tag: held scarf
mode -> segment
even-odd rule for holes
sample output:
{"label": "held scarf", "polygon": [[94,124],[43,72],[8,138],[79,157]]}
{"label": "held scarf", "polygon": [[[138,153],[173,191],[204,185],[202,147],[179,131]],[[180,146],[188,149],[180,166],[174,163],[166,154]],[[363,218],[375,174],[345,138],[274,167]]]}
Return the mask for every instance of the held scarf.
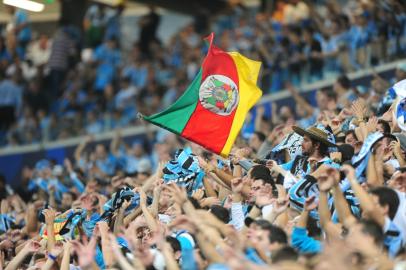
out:
{"label": "held scarf", "polygon": [[196,156],[192,153],[190,148],[186,148],[184,149],[179,149],[175,154],[174,159],[168,162],[163,170],[164,175],[163,178],[166,183],[175,183],[181,186],[185,187],[189,195],[195,190],[200,188],[203,184],[204,171],[200,167]]}

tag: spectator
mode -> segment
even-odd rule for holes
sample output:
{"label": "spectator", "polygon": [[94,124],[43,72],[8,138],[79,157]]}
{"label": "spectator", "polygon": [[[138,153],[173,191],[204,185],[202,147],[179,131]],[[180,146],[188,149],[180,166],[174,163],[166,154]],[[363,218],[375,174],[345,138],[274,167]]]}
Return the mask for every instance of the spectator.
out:
{"label": "spectator", "polygon": [[317,81],[323,78],[323,67],[322,50],[320,42],[314,38],[314,33],[313,29],[309,27],[304,29],[303,34],[304,45],[303,50],[304,58],[308,64],[309,82]]}
{"label": "spectator", "polygon": [[62,28],[58,29],[54,36],[52,46],[51,53],[49,59],[48,66],[50,70],[49,81],[50,88],[50,92],[51,96],[56,97],[61,95],[62,93],[61,85],[63,81],[67,71],[71,63],[70,62],[72,58],[76,54],[74,41],[70,35],[67,27],[62,26]]}
{"label": "spectator", "polygon": [[159,44],[159,41],[157,37],[157,32],[160,22],[160,16],[157,14],[154,6],[150,6],[149,9],[149,13],[140,19],[139,26],[140,24],[140,32],[139,41],[138,39],[140,49],[142,54],[146,56],[150,56],[150,47],[153,42],[158,42]]}
{"label": "spectator", "polygon": [[21,9],[17,9],[11,6],[7,6],[7,8],[10,14],[13,15],[13,22],[11,26],[10,24],[11,31],[16,35],[18,43],[18,46],[22,48],[24,52],[26,48],[31,39],[31,28],[27,12]]}
{"label": "spectator", "polygon": [[0,103],[0,108],[1,130],[7,130],[15,121],[21,112],[22,108],[22,100],[23,90],[20,84],[20,78],[19,71],[16,71],[12,77],[4,80],[0,83],[0,96],[2,97]]}

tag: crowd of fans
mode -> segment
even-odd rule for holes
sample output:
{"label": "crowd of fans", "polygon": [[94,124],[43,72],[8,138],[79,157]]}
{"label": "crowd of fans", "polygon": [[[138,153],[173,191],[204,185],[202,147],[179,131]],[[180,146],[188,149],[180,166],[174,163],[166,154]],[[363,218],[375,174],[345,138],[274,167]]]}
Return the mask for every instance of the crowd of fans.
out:
{"label": "crowd of fans", "polygon": [[2,178],[0,182],[0,267],[5,270],[24,269],[217,269],[404,269],[406,262],[406,141],[405,129],[406,71],[397,69],[394,86],[385,91],[385,80],[374,78],[375,92],[361,95],[350,88],[347,77],[340,77],[332,89],[322,89],[317,92],[317,107],[311,106],[292,85],[288,87],[302,111],[300,120],[296,120],[288,108],[281,108],[281,113],[267,118],[262,107],[258,108],[255,120],[255,131],[248,140],[239,137],[229,157],[223,158],[208,152],[199,146],[166,132],[150,133],[145,141],[136,141],[129,145],[117,133],[109,146],[93,142],[91,135],[76,148],[73,159],[65,159],[63,165],[44,159],[37,162],[34,168],[24,167],[19,185],[14,188]]}
{"label": "crowd of fans", "polygon": [[9,8],[13,21],[3,29],[0,39],[0,94],[3,98],[0,102],[0,145],[7,147],[49,141],[87,134],[96,134],[104,131],[138,124],[137,111],[146,114],[154,113],[172,104],[196,75],[206,49],[202,38],[213,30],[216,34],[216,45],[227,51],[235,50],[253,59],[261,60],[263,64],[260,85],[265,94],[283,89],[285,80],[297,86],[302,83],[311,82],[395,60],[405,55],[406,47],[406,20],[405,5],[400,1],[275,1],[275,6],[261,11],[232,1],[233,7],[213,16],[201,9],[194,23],[186,26],[165,44],[160,41],[156,34],[160,23],[160,16],[154,8],[139,20],[139,38],[129,52],[121,51],[121,27],[123,6],[114,8],[97,4],[89,6],[81,30],[61,20],[60,26],[52,37],[33,32],[26,12]]}
{"label": "crowd of fans", "polygon": [[[169,132],[148,132],[144,138],[134,141],[123,140],[119,128],[109,146],[94,142],[91,134],[78,146],[72,156],[60,164],[52,160],[39,160],[33,168],[24,167],[17,186],[0,177],[0,267],[5,270],[24,269],[214,269],[404,269],[406,264],[406,66],[403,62],[397,66],[395,77],[388,81],[375,74],[368,89],[353,87],[346,76],[339,76],[331,89],[319,89],[316,94],[317,105],[310,104],[298,91],[293,80],[285,86],[295,100],[296,108],[272,106],[270,114],[262,105],[250,117],[254,127],[250,133],[246,128],[237,140],[228,159],[218,156]],[[88,74],[86,64],[82,62],[80,69],[69,72],[65,87],[70,85],[69,92],[85,99],[94,94],[96,108],[101,101],[120,93],[122,103],[131,99],[111,85],[101,93],[84,91],[75,83],[77,78]],[[193,37],[193,28],[188,28],[168,49],[172,54],[189,55],[196,68],[200,53],[200,36]],[[96,49],[91,59],[98,59],[97,69],[103,69],[104,61],[117,61],[119,54],[111,53],[116,41],[108,40]],[[136,49],[136,59],[144,59],[144,53],[150,53],[149,57],[166,59],[166,52],[160,50],[154,37],[149,37],[151,53]],[[147,87],[158,87],[152,61],[139,60],[147,66]],[[148,88],[148,104],[136,104],[137,110],[156,111],[152,104],[161,100]],[[140,89],[132,79],[140,79],[139,72],[119,79],[125,89]],[[92,125],[85,125],[90,130],[97,130],[98,114],[95,110],[88,110]],[[76,48],[65,41],[67,32],[61,31],[53,41],[69,48]],[[218,36],[221,43],[236,37],[229,30]],[[167,70],[169,79],[172,66],[161,60],[159,69]],[[292,19],[310,6],[300,2],[300,13],[291,12]],[[196,50],[184,51],[185,45],[197,41]],[[290,19],[281,12],[273,14],[275,20]],[[135,60],[127,74],[140,71]],[[143,23],[148,25],[158,17],[151,14]],[[173,82],[173,97],[177,96],[178,82]],[[224,28],[228,17],[218,17]],[[179,70],[190,66],[181,61]],[[61,87],[61,100],[68,91]],[[46,119],[50,116],[44,111],[39,116]],[[76,110],[68,111],[75,120]],[[54,73],[53,80],[58,81],[58,72]],[[115,71],[121,67],[108,64]],[[183,83],[188,84],[187,71]],[[9,79],[8,84],[19,87]],[[30,123],[28,118],[19,122]],[[35,119],[30,122],[35,128]]]}

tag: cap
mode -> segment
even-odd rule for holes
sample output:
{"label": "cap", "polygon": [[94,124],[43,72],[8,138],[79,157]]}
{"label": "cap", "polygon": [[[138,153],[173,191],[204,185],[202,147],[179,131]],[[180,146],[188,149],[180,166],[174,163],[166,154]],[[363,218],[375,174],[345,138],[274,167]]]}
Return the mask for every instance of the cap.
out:
{"label": "cap", "polygon": [[43,159],[39,161],[35,164],[35,169],[39,171],[43,170],[47,168],[50,168],[51,166],[50,162],[48,160],[44,159]]}

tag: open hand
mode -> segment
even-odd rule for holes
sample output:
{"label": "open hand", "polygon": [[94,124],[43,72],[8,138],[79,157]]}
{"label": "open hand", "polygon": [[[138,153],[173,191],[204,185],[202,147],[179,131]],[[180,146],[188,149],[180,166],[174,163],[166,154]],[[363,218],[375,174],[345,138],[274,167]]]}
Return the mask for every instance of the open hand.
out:
{"label": "open hand", "polygon": [[318,205],[316,201],[316,197],[314,196],[310,196],[312,197],[307,198],[304,205],[304,210],[309,211],[311,211],[317,208]]}
{"label": "open hand", "polygon": [[243,179],[241,178],[235,178],[231,180],[231,186],[233,193],[238,194],[240,194],[242,191],[244,184]]}

